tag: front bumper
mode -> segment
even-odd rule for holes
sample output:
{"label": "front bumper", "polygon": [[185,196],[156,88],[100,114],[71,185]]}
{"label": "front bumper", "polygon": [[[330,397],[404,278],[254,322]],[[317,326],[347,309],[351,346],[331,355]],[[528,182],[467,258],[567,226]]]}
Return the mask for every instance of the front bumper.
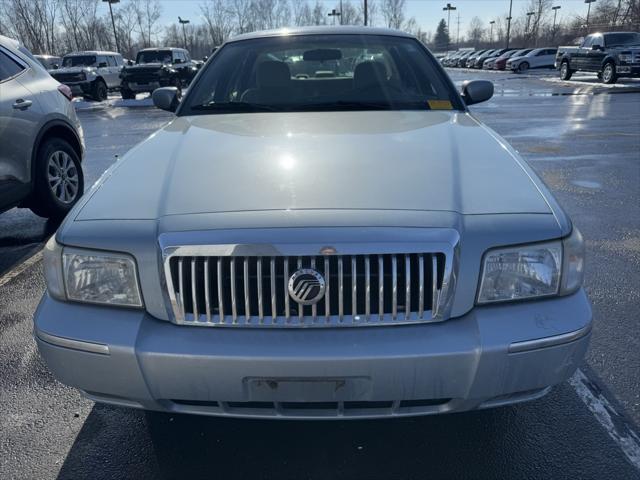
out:
{"label": "front bumper", "polygon": [[400,416],[459,411],[503,405],[539,397],[551,386],[569,378],[582,360],[590,339],[591,311],[586,295],[581,291],[568,297],[476,308],[464,316],[439,323],[397,326],[286,330],[186,327],[155,319],[142,311],[99,307],[59,302],[45,295],[35,315],[35,336],[42,357],[59,381],[79,389],[89,398],[106,403],[154,410],[217,415],[290,418],[339,418]]}
{"label": "front bumper", "polygon": [[621,77],[636,77],[640,76],[640,64],[625,64],[616,66],[616,73]]}

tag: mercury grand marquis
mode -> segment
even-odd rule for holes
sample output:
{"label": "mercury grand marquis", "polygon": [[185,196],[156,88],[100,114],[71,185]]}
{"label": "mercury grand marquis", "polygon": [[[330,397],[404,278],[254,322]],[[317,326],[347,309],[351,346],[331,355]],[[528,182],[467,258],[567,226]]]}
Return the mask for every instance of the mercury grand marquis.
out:
{"label": "mercury grand marquis", "polygon": [[229,416],[288,418],[342,418],[417,415],[487,408],[538,398],[572,375],[586,352],[591,330],[591,307],[583,289],[583,238],[540,179],[511,146],[471,114],[467,106],[490,99],[494,87],[487,81],[466,82],[459,93],[436,60],[415,37],[400,32],[376,28],[327,27],[263,32],[236,36],[215,52],[182,99],[174,87],[161,88],[152,95],[156,106],[176,113],[170,122],[116,162],[75,206],[44,250],[47,290],[35,315],[35,337],[42,357],[56,377],[95,401],[150,410]]}

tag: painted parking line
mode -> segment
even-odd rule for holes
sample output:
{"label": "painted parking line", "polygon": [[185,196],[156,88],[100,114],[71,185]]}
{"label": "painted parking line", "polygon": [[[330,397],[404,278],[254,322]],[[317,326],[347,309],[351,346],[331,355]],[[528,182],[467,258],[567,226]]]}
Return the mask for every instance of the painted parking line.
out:
{"label": "painted parking line", "polygon": [[44,253],[40,250],[20,264],[15,267],[0,277],[0,288],[7,284],[12,280],[17,277],[30,267],[35,264],[42,259]]}
{"label": "painted parking line", "polygon": [[634,432],[621,414],[617,412],[613,405],[607,399],[596,385],[579,369],[578,369],[570,379],[569,382],[575,390],[579,397],[596,419],[622,451],[632,465],[640,471],[640,437]]}

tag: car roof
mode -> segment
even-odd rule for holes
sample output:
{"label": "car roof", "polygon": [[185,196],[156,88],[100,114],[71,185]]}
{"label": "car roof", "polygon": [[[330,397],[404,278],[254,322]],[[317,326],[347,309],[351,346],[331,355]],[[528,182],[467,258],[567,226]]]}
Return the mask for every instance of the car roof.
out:
{"label": "car roof", "polygon": [[107,51],[80,51],[78,52],[72,52],[65,55],[64,54],[65,57],[70,56],[94,55],[119,55],[121,54],[117,52]]}
{"label": "car roof", "polygon": [[413,35],[395,29],[358,26],[311,26],[305,27],[286,28],[251,32],[251,33],[240,34],[229,39],[228,42],[233,42],[251,39],[283,36],[306,35],[336,35],[340,34],[355,35],[366,35],[389,36],[413,38]]}
{"label": "car roof", "polygon": [[138,51],[140,52],[151,51],[167,51],[165,50],[174,51],[185,51],[187,50],[183,48],[173,47],[153,47],[149,48],[145,48]]}

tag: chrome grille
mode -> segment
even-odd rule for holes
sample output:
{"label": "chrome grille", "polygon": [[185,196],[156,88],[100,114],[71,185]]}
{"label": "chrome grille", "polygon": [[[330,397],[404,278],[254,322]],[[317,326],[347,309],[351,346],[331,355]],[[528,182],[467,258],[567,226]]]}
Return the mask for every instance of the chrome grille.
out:
{"label": "chrome grille", "polygon": [[[445,275],[447,258],[444,253],[392,253],[388,254],[305,256],[230,256],[172,255],[165,259],[165,275],[176,323],[209,326],[307,327],[378,325],[438,321],[443,286],[449,282]],[[294,301],[288,293],[288,282],[291,274],[301,268],[313,268],[323,275],[326,285],[325,296],[314,305],[304,306]]]}

